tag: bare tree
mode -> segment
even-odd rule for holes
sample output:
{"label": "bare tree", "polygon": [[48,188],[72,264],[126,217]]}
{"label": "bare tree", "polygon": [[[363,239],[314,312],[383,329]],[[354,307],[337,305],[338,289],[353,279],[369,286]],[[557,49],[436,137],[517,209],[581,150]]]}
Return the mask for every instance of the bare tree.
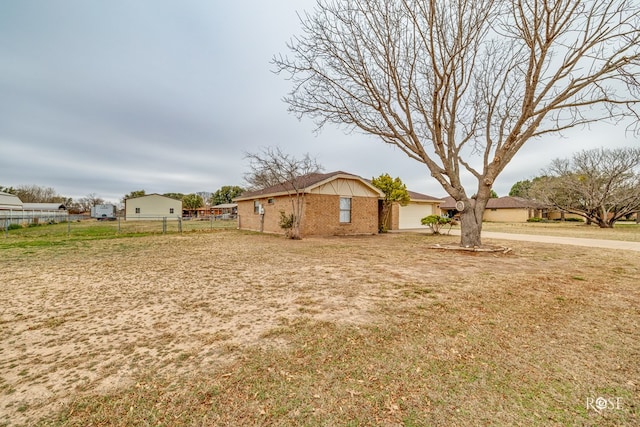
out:
{"label": "bare tree", "polygon": [[100,198],[95,193],[91,193],[86,196],[78,200],[76,204],[79,211],[82,212],[87,212],[91,211],[91,208],[95,206],[100,205],[105,203],[104,199]]}
{"label": "bare tree", "polygon": [[[628,0],[319,0],[314,10],[301,16],[302,34],[289,42],[290,56],[278,56],[273,59],[277,72],[288,73],[294,87],[285,100],[292,112],[315,120],[319,128],[327,124],[336,124],[377,136],[428,167],[431,174],[457,202],[461,212],[462,246],[480,246],[483,214],[495,179],[529,139],[604,120],[616,122],[630,116],[638,119],[640,59],[640,2]],[[466,191],[462,184],[462,174],[471,174],[477,181],[477,188]]]}
{"label": "bare tree", "polygon": [[300,231],[304,213],[304,206],[305,190],[309,183],[309,178],[318,173],[323,169],[314,158],[307,153],[300,159],[284,153],[277,147],[268,147],[257,153],[246,153],[245,156],[249,161],[250,172],[244,176],[251,190],[258,190],[270,187],[278,187],[278,190],[286,192],[291,202],[292,213],[291,226],[288,236],[293,239],[297,239],[301,237]]}
{"label": "bare tree", "polygon": [[530,191],[537,200],[565,211],[583,216],[587,221],[596,223],[602,228],[612,228],[615,222],[640,210],[640,148],[620,148],[611,150],[605,149],[598,149],[579,152],[570,159],[557,159],[552,161],[543,178],[535,180]]}
{"label": "bare tree", "polygon": [[36,185],[23,185],[16,188],[13,194],[19,197],[23,203],[63,203],[69,201],[65,197],[61,196],[51,187],[44,187]]}

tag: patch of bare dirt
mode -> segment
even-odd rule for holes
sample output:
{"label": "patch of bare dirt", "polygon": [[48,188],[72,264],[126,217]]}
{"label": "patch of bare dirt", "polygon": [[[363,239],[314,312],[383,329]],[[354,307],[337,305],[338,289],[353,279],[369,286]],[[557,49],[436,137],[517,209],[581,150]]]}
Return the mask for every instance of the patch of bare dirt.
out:
{"label": "patch of bare dirt", "polygon": [[87,393],[102,393],[132,384],[140,374],[151,371],[162,373],[217,369],[236,358],[249,345],[279,346],[285,343],[264,336],[282,323],[299,317],[349,323],[376,323],[380,302],[390,303],[409,289],[447,290],[446,297],[455,300],[476,289],[476,279],[507,274],[515,283],[521,275],[539,274],[541,270],[562,264],[567,271],[582,274],[580,265],[566,265],[566,257],[558,258],[539,249],[532,251],[522,244],[514,252],[470,254],[428,250],[434,239],[397,235],[291,241],[278,237],[226,232],[180,236],[163,236],[78,243],[63,247],[31,250],[12,249],[3,254],[4,266],[1,271],[0,316],[0,424],[13,425],[28,423],[54,411],[74,397]]}

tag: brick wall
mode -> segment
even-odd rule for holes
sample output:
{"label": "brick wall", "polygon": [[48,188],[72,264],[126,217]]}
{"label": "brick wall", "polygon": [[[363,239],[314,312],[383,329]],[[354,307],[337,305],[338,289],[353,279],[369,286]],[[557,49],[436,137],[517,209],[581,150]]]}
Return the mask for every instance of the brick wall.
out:
{"label": "brick wall", "polygon": [[244,230],[261,231],[268,233],[273,233],[284,234],[284,230],[280,228],[280,211],[287,213],[292,212],[291,202],[288,196],[282,197],[264,198],[257,200],[262,204],[264,211],[264,215],[261,219],[261,215],[254,212],[254,200],[244,201],[238,201],[239,228]]}
{"label": "brick wall", "polygon": [[378,202],[377,198],[369,197],[351,197],[351,223],[340,223],[340,196],[336,195],[311,195],[307,197],[305,216],[303,224],[303,235],[346,235],[369,234],[376,234],[378,230]]}
{"label": "brick wall", "polygon": [[[352,197],[351,214],[351,223],[340,223],[340,195],[306,194],[302,230],[302,236],[318,236],[376,234],[378,230],[378,199],[374,197]],[[281,210],[290,215],[293,209],[288,195],[269,199],[258,199],[263,206],[265,212],[262,227],[263,232],[284,234],[279,225]],[[254,213],[254,200],[238,202],[239,228],[247,230],[261,231],[260,215]]]}

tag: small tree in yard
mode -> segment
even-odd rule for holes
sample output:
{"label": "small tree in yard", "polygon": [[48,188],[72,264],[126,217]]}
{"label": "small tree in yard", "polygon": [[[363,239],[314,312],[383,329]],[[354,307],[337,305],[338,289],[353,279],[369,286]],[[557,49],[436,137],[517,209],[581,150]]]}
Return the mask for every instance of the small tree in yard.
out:
{"label": "small tree in yard", "polygon": [[410,197],[405,184],[404,185],[399,177],[393,178],[388,174],[384,174],[372,179],[372,184],[384,193],[384,197],[382,207],[382,215],[380,227],[380,231],[385,232],[389,229],[390,226],[389,221],[393,203],[398,203],[402,206],[406,206],[410,202]]}
{"label": "small tree in yard", "polygon": [[[301,239],[300,232],[304,214],[305,189],[308,185],[311,174],[319,173],[323,168],[307,153],[300,159],[284,153],[278,148],[269,147],[257,153],[246,153],[245,157],[250,161],[250,172],[244,176],[251,189],[256,190],[262,189],[277,185],[282,187],[280,191],[284,191],[288,194],[291,204],[291,215],[290,219],[291,225],[286,234],[290,239]],[[283,218],[287,219],[287,215],[283,213]]]}
{"label": "small tree in yard", "polygon": [[128,199],[141,197],[146,195],[146,194],[145,190],[136,190],[124,195],[121,201],[123,204]]}
{"label": "small tree in yard", "polygon": [[244,191],[243,187],[237,186],[223,186],[213,194],[210,199],[210,203],[213,205],[232,203],[234,198],[239,197]]}
{"label": "small tree in yard", "polygon": [[443,226],[449,224],[451,228],[455,223],[451,218],[445,217],[438,215],[431,215],[421,219],[422,225],[428,226],[431,230],[433,234],[440,234],[440,231]]}
{"label": "small tree in yard", "polygon": [[583,151],[574,155],[571,160],[563,159],[555,159],[545,172],[545,176],[535,180],[530,191],[539,201],[564,211],[580,215],[589,222],[593,222],[602,228],[612,228],[615,222],[640,210],[640,148],[620,148],[615,150],[599,149]]}
{"label": "small tree in yard", "polygon": [[[317,0],[314,10],[301,16],[302,34],[292,39],[289,45],[291,56],[276,56],[273,61],[276,71],[286,73],[292,82],[292,89],[285,100],[293,113],[313,119],[319,127],[335,124],[376,136],[426,166],[430,174],[461,207],[461,246],[480,246],[483,215],[495,180],[528,140],[601,121],[615,122],[630,118],[633,123],[640,123],[640,1],[629,0]],[[464,173],[476,179],[476,189],[464,189]]]}
{"label": "small tree in yard", "polygon": [[204,202],[203,198],[199,195],[194,193],[183,195],[182,202],[184,208],[190,210],[195,210],[203,206],[204,206]]}

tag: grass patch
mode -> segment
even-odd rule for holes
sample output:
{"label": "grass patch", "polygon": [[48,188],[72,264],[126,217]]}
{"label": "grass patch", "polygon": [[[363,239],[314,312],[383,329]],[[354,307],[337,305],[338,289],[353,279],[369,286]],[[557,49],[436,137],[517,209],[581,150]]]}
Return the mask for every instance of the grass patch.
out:
{"label": "grass patch", "polygon": [[[0,238],[0,249],[20,248],[25,249],[55,246],[65,246],[72,245],[76,242],[99,240],[129,238],[137,238],[161,234],[165,234],[162,221],[141,221],[99,222],[92,220],[85,220],[68,223],[40,224],[35,227],[24,227],[14,224],[10,228],[8,233],[3,233],[3,238]],[[205,232],[210,232],[235,229],[238,224],[234,221],[182,221],[182,233]],[[166,234],[173,235],[180,233],[178,221],[167,221]]]}

